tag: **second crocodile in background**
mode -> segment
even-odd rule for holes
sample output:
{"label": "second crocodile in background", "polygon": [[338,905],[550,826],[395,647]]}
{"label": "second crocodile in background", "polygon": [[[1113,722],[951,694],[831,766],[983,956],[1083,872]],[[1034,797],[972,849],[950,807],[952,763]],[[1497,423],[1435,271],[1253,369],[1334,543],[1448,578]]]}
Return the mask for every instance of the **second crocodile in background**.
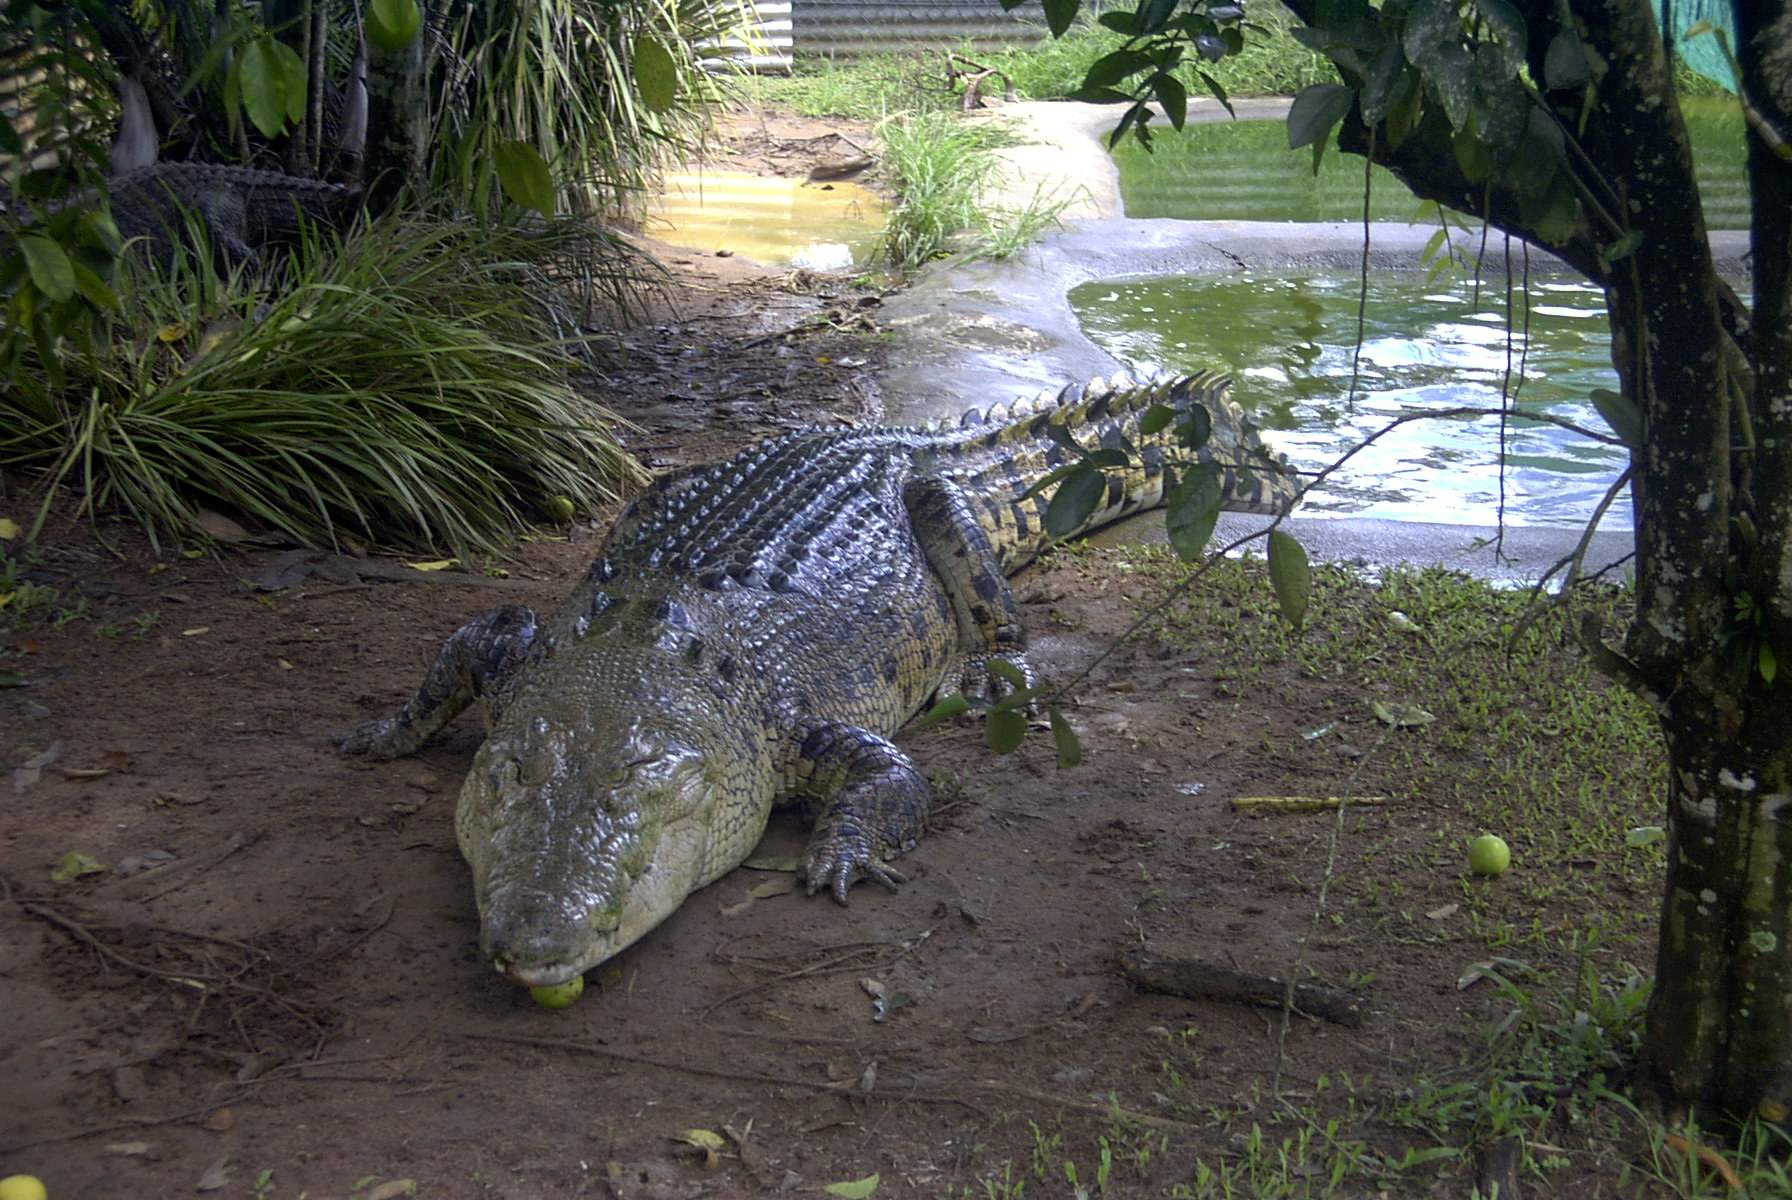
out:
{"label": "second crocodile in background", "polygon": [[1294,490],[1230,399],[1228,378],[1212,373],[1142,384],[1118,378],[967,416],[959,427],[800,431],[657,482],[622,512],[590,572],[550,618],[513,605],[478,616],[450,637],[417,695],[397,715],[336,736],[345,751],[383,758],[411,753],[475,699],[485,700],[494,722],[464,782],[455,820],[459,845],[473,872],[482,950],[508,979],[532,987],[564,983],[619,952],[663,920],[691,893],[739,865],[757,845],[775,803],[808,801],[819,815],[801,867],[811,893],[826,887],[844,904],[850,885],[865,877],[893,888],[903,877],[888,864],[922,835],[932,802],[922,772],[889,738],[937,694],[1002,692],[1009,686],[989,661],[1006,658],[1028,678],[1025,631],[1007,578],[1052,542],[1043,522],[1049,496],[1026,493],[1075,454],[1049,435],[1055,424],[1087,447],[1133,447],[1135,466],[1111,471],[1108,495],[1078,533],[1163,502],[1164,461],[1176,451],[1178,422],[1140,421],[1155,405],[1212,419],[1200,458],[1223,465],[1225,508],[1281,512]]}

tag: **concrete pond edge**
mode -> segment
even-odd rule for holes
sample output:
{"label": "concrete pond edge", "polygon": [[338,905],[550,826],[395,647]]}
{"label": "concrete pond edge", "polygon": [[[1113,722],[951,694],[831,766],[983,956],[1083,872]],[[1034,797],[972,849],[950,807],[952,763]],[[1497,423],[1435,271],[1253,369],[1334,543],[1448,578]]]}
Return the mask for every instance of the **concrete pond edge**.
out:
{"label": "concrete pond edge", "polygon": [[[1364,227],[1359,223],[1306,224],[1275,222],[1136,219],[1104,214],[1119,211],[1117,175],[1100,141],[1118,115],[1112,106],[1034,101],[1002,110],[1021,119],[1030,145],[1009,153],[1012,169],[1001,202],[1011,204],[1038,189],[1049,196],[1083,188],[1065,226],[1014,258],[1003,262],[953,260],[936,264],[885,304],[884,323],[897,340],[879,384],[889,418],[904,422],[928,420],[1128,368],[1086,338],[1069,301],[1070,290],[1085,282],[1210,273],[1217,275],[1319,270],[1355,274],[1364,262]],[[1444,565],[1509,584],[1535,580],[1572,550],[1581,532],[1563,527],[1429,524],[1346,517],[1294,517],[1287,526],[1315,559],[1379,567],[1404,563]],[[1368,259],[1370,270],[1417,270],[1434,227],[1381,222],[1370,225]],[[1482,277],[1501,277],[1507,262],[1525,263],[1533,275],[1573,273],[1557,259],[1496,234],[1487,238]],[[1733,278],[1747,277],[1747,234],[1718,231],[1711,236],[1721,271]],[[1631,532],[1601,530],[1591,539],[1588,568],[1619,564],[1635,546]],[[1219,537],[1234,538],[1266,522],[1226,515]],[[1216,101],[1191,103],[1191,120],[1227,119]],[[1248,115],[1273,118],[1285,110],[1285,102],[1251,102]]]}

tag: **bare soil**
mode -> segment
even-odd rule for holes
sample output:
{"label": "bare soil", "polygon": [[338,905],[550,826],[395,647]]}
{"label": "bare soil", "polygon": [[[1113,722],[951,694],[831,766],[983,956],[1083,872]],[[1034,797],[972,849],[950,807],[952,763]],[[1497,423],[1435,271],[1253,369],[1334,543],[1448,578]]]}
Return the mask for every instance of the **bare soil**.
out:
{"label": "bare soil", "polygon": [[[0,666],[24,672],[29,686],[0,689],[0,752],[13,775],[0,805],[0,1171],[41,1175],[55,1199],[193,1195],[376,1196],[500,1197],[821,1195],[825,1185],[880,1175],[879,1196],[1072,1195],[1065,1162],[1093,1189],[1106,1145],[1108,1195],[1165,1195],[1193,1180],[1197,1160],[1239,1162],[1253,1122],[1278,1139],[1306,1133],[1296,1111],[1366,1111],[1461,1058],[1499,1009],[1486,988],[1458,989],[1470,948],[1446,933],[1465,884],[1458,861],[1329,859],[1334,815],[1256,817],[1233,810],[1235,796],[1336,791],[1354,766],[1335,738],[1270,760],[1265,741],[1298,747],[1342,686],[1266,675],[1262,701],[1220,683],[1197,654],[1151,642],[1131,642],[1080,685],[1069,711],[1084,733],[1086,765],[1059,773],[1042,738],[1009,758],[992,757],[971,725],[908,732],[901,740],[940,786],[935,828],[901,864],[912,879],[895,895],[862,886],[847,909],[792,889],[789,875],[742,868],[696,895],[646,940],[594,973],[584,999],[560,1013],[538,1008],[479,959],[471,889],[449,825],[453,799],[481,732],[470,717],[416,758],[371,766],[337,756],[327,735],[396,708],[453,627],[498,602],[554,606],[593,554],[596,525],[540,529],[501,578],[318,555],[307,577],[267,591],[281,546],[221,542],[157,559],[123,527],[60,525],[44,538],[36,578],[89,605],[86,617],[0,633]],[[662,247],[683,285],[675,310],[623,335],[631,354],[595,390],[643,427],[633,444],[656,468],[714,457],[794,424],[875,415],[878,298],[828,278],[793,277]],[[1017,584],[1045,674],[1065,678],[1087,663],[1132,616],[1124,574],[1099,552],[1030,571]],[[1365,998],[1359,1027],[1246,1004],[1143,992],[1119,968],[1127,952],[1207,963],[1351,991]],[[1427,845],[1462,817],[1417,802],[1352,815],[1365,843]],[[1346,912],[1397,876],[1407,908],[1436,919],[1314,921],[1329,869],[1327,912]],[[1402,1193],[1466,1196],[1479,1167],[1470,1159],[1408,1176]],[[761,853],[793,854],[805,831],[780,816]],[[1609,1194],[1610,1163],[1589,1163],[1573,1194]],[[58,882],[51,873],[71,850],[105,868]],[[1376,1151],[1397,1155],[1405,1140],[1362,1124]],[[1377,1180],[1353,1175],[1340,1194],[1386,1194]],[[1398,780],[1366,777],[1358,791],[1398,790]],[[1292,1195],[1327,1181],[1296,1173]]]}

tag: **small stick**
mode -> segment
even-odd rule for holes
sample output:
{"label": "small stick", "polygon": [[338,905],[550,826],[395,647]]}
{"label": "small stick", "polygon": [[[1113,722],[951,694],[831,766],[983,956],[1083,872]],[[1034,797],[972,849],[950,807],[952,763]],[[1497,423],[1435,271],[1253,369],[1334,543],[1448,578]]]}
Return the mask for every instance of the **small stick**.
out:
{"label": "small stick", "polygon": [[1336,796],[1322,797],[1300,796],[1252,796],[1233,798],[1230,803],[1235,810],[1256,810],[1278,813],[1296,813],[1336,809],[1346,806],[1383,805],[1387,800],[1387,796]]}
{"label": "small stick", "polygon": [[[1194,998],[1280,1007],[1290,992],[1289,983],[1280,979],[1207,964],[1191,959],[1167,960],[1150,959],[1127,953],[1121,957],[1122,972],[1130,981],[1148,990]],[[1339,990],[1307,984],[1292,985],[1292,1002],[1300,1011],[1353,1029],[1362,1026],[1364,999]]]}

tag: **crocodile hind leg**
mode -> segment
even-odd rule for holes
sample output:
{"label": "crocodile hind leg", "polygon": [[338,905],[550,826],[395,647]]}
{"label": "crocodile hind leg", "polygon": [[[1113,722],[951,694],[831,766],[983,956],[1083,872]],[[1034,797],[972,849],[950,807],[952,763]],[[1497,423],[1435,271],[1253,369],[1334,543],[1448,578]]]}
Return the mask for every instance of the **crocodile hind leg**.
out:
{"label": "crocodile hind leg", "polygon": [[353,730],[331,735],[340,751],[382,760],[409,754],[418,749],[475,700],[484,701],[492,712],[500,709],[528,659],[536,631],[535,613],[527,606],[507,605],[479,615],[452,634],[439,652],[421,687],[395,717],[365,723]]}
{"label": "crocodile hind leg", "polygon": [[968,695],[990,700],[1011,690],[1011,683],[988,669],[989,660],[1001,658],[1015,665],[1031,688],[1036,678],[1025,656],[1027,637],[1017,601],[990,540],[963,489],[951,481],[937,476],[925,476],[906,483],[902,496],[913,530],[928,562],[945,589],[958,626],[960,652],[964,655],[961,689]]}
{"label": "crocodile hind leg", "polygon": [[924,828],[931,806],[931,794],[921,773],[908,756],[886,739],[853,724],[806,718],[791,733],[784,769],[784,794],[814,801],[819,811],[800,872],[811,895],[825,887],[841,905],[847,903],[849,887],[866,877],[892,890],[906,878],[886,861],[913,847]]}

